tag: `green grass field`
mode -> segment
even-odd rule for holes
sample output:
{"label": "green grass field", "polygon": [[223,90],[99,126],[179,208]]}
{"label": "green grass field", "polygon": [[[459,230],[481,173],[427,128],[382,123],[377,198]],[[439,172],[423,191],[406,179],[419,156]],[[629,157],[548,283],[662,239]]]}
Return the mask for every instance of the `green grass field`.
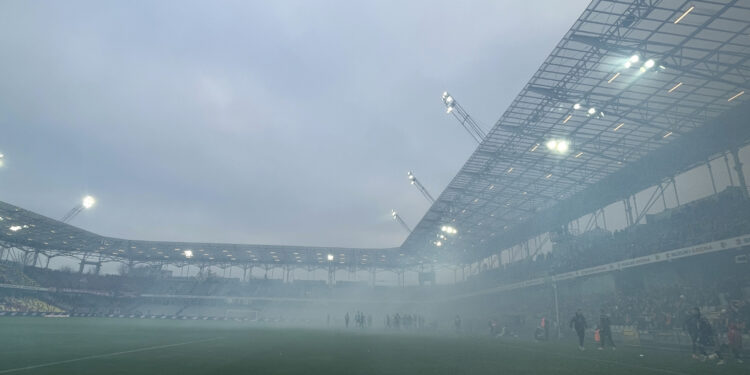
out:
{"label": "green grass field", "polygon": [[717,374],[750,373],[750,366],[731,363],[719,368],[714,363],[701,363],[690,359],[686,353],[622,347],[617,351],[597,351],[592,344],[584,353],[568,343],[541,343],[448,335],[421,335],[362,333],[354,329],[344,330],[262,329],[249,323],[194,321],[173,321],[91,318],[8,318],[0,318],[0,374],[350,374],[610,374]]}

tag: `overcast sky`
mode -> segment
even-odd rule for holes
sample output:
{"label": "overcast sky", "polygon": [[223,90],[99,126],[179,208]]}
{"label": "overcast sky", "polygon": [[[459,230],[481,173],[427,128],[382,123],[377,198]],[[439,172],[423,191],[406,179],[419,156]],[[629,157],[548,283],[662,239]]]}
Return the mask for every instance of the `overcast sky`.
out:
{"label": "overcast sky", "polygon": [[389,218],[392,207],[413,227],[430,205],[406,179],[408,169],[437,197],[477,146],[453,118],[445,114],[440,95],[446,89],[488,130],[589,3],[583,0],[487,1],[207,1],[203,2],[103,1],[4,1],[0,2],[0,150],[7,160],[0,172],[0,199],[59,220],[86,193],[98,198],[97,207],[78,216],[72,224],[103,235],[136,239],[359,247],[400,246],[407,233]]}

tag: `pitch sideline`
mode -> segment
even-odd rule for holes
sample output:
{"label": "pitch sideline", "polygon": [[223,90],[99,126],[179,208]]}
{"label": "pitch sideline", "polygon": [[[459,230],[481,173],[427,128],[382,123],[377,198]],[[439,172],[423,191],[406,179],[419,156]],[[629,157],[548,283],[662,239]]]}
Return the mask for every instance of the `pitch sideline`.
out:
{"label": "pitch sideline", "polygon": [[17,372],[58,365],[94,359],[102,358],[147,351],[156,350],[199,343],[214,341],[222,339],[224,337],[215,337],[210,339],[194,340],[185,342],[139,348],[130,350],[108,353],[88,356],[40,364],[3,370],[0,370],[0,374],[3,374]]}

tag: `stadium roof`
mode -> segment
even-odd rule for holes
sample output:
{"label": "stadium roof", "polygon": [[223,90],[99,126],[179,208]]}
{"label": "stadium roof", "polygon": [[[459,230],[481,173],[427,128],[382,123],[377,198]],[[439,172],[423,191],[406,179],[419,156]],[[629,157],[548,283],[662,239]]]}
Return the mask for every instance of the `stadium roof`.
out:
{"label": "stadium roof", "polygon": [[[374,266],[388,268],[403,264],[414,264],[415,260],[397,248],[385,249],[370,249],[323,247],[259,245],[128,240],[101,236],[53,219],[26,210],[0,201],[0,240],[15,246],[23,246],[57,255],[74,255],[81,256],[86,254],[111,260],[129,259],[137,262],[193,263],[280,265],[306,265],[327,267],[329,253],[334,259],[330,262],[339,267],[357,266],[366,267]],[[189,250],[190,257],[186,257],[186,250]]]}
{"label": "stadium roof", "polygon": [[[748,95],[744,95],[750,75],[750,5],[744,2],[657,0],[618,1],[596,0],[591,3],[529,81],[399,249],[366,249],[139,241],[100,236],[6,203],[0,203],[0,216],[3,220],[0,240],[13,245],[62,253],[91,254],[137,261],[326,265],[328,254],[333,254],[335,264],[389,267],[420,263],[420,259],[436,257],[439,253],[434,244],[444,225],[456,227],[459,233],[445,242],[442,252],[472,260],[574,218],[645,187],[702,158],[749,137],[750,131],[731,120],[720,138],[708,142],[705,127],[730,114],[733,107],[748,108]],[[649,179],[633,179],[640,169]],[[193,258],[185,258],[185,249],[193,252]],[[10,225],[20,225],[21,229],[11,232]],[[693,154],[679,154],[686,149]]]}
{"label": "stadium roof", "polygon": [[[593,210],[647,187],[619,178],[620,186],[605,185],[618,192],[599,200],[603,184],[622,174],[648,155],[655,155],[667,145],[682,144],[697,148],[689,151],[719,151],[686,136],[703,126],[711,124],[735,106],[746,106],[749,95],[744,95],[750,75],[750,4],[742,1],[620,1],[594,0],[554,49],[407,239],[402,247],[419,251],[437,252],[436,239],[445,224],[457,228],[458,234],[447,242],[441,240],[441,251],[449,255],[461,254],[466,262],[552,229],[591,211],[575,212],[578,216],[561,215],[560,207],[578,208],[570,202],[595,201],[602,205],[586,208]],[[683,166],[671,159],[668,172],[652,164],[640,164],[646,169],[653,168],[665,173],[660,178],[671,176]],[[735,127],[727,140],[734,136],[748,137],[746,130]],[[555,211],[554,219],[541,216]],[[660,158],[650,158],[650,162],[662,162]]]}

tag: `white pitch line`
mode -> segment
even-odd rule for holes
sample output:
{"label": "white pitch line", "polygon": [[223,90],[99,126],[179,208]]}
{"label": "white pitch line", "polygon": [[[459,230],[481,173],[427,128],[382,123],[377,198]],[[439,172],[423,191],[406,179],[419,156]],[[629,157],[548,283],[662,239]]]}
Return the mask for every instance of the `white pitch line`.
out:
{"label": "white pitch line", "polygon": [[167,348],[187,345],[197,343],[207,342],[222,339],[222,337],[209,338],[211,339],[196,340],[172,344],[147,347],[117,352],[94,355],[59,361],[40,364],[23,367],[8,369],[4,370],[0,370],[0,374],[3,374],[17,372],[58,365],[88,360],[115,356],[140,352],[163,349]]}

